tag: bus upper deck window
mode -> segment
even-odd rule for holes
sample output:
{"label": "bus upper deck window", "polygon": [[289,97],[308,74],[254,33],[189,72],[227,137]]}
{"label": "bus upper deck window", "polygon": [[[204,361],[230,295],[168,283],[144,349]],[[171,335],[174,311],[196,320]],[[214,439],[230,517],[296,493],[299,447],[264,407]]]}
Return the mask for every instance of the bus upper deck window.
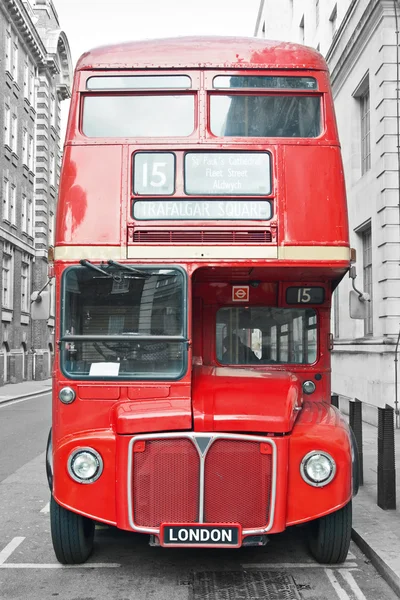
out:
{"label": "bus upper deck window", "polygon": [[145,76],[102,76],[90,77],[86,83],[87,90],[122,90],[145,89],[164,89],[168,90],[175,89],[191,89],[191,78],[186,75],[147,75]]}
{"label": "bus upper deck window", "polygon": [[148,95],[144,94],[130,95],[109,95],[98,94],[84,97],[82,131],[88,137],[156,137],[175,136],[188,136],[193,132],[195,124],[195,96],[191,94],[171,95]]}
{"label": "bus upper deck window", "polygon": [[249,89],[253,88],[266,89],[280,89],[313,90],[318,90],[317,80],[312,77],[300,76],[257,76],[219,75],[214,78],[213,83],[214,89]]}
{"label": "bus upper deck window", "polygon": [[321,132],[321,96],[291,95],[276,94],[272,95],[244,95],[240,94],[227,96],[212,94],[210,98],[210,125],[211,131],[215,136],[236,137],[251,137],[314,138],[319,136]]}

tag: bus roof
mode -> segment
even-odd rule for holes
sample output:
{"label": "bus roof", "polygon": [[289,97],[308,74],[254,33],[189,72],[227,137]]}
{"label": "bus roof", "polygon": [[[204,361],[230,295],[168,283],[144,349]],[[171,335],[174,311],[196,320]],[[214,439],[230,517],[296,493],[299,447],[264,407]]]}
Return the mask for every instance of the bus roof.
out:
{"label": "bus roof", "polygon": [[327,70],[326,62],[320,53],[311,48],[298,44],[247,37],[211,37],[182,37],[128,42],[96,48],[82,55],[77,64],[77,70],[109,69],[124,69],[141,68],[145,69],[170,68],[208,68],[213,69],[221,68],[296,69]]}

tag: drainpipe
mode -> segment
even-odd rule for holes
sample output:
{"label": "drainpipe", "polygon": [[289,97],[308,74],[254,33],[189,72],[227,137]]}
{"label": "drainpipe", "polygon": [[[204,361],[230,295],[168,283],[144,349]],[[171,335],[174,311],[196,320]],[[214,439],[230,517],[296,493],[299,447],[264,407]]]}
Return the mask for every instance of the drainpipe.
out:
{"label": "drainpipe", "polygon": [[[398,7],[397,0],[393,0],[394,13],[395,17],[396,49],[396,104],[397,142],[398,181],[398,189],[399,199],[398,203],[399,215],[399,234],[400,232],[400,109],[399,105],[400,99],[399,95],[400,93],[400,71],[399,48],[399,30]],[[395,412],[396,428],[399,429],[400,427],[399,402],[398,397],[398,354],[400,339],[400,328],[399,330],[395,350],[394,366],[395,370]]]}

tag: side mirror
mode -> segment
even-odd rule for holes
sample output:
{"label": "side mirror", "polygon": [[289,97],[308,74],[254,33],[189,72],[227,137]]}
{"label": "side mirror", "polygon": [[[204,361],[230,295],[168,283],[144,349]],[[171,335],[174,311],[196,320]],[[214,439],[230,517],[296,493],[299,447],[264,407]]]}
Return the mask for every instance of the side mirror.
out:
{"label": "side mirror", "polygon": [[50,315],[50,295],[49,291],[44,291],[40,292],[40,293],[36,291],[31,294],[31,316],[33,320],[45,320],[49,319]]}
{"label": "side mirror", "polygon": [[360,294],[353,290],[349,291],[349,307],[350,317],[353,319],[366,319],[367,315],[367,303],[370,299],[368,294]]}

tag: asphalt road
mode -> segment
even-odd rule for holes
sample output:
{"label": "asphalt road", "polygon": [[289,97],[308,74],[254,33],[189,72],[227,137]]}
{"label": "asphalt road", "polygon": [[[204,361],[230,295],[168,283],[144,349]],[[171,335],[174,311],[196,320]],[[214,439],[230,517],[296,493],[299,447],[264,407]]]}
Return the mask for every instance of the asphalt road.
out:
{"label": "asphalt road", "polygon": [[46,446],[48,433],[51,425],[51,394],[50,392],[34,398],[19,400],[10,403],[0,404],[0,482],[26,463],[26,462],[44,452]]}
{"label": "asphalt road", "polygon": [[396,600],[396,596],[353,543],[346,563],[335,567],[316,564],[309,555],[306,543],[307,527],[294,528],[278,536],[273,536],[264,548],[244,548],[237,550],[166,549],[150,547],[148,536],[123,532],[111,527],[97,526],[94,554],[83,566],[63,567],[56,561],[51,544],[48,508],[49,495],[44,466],[44,450],[50,419],[50,394],[0,408],[0,433],[1,437],[0,470],[2,476],[0,484],[0,600],[9,600],[146,600],[323,600]]}

